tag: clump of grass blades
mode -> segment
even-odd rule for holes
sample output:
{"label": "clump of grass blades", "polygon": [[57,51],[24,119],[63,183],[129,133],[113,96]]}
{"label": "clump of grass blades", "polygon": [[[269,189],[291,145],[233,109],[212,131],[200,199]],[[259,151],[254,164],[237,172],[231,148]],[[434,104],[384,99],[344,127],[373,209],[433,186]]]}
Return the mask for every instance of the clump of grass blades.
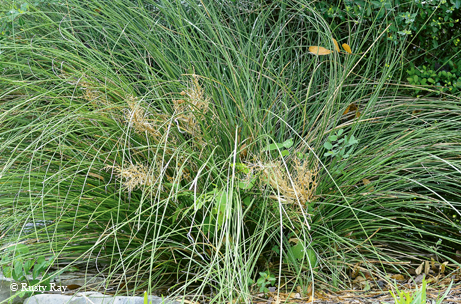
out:
{"label": "clump of grass blades", "polygon": [[[374,273],[376,278],[386,278],[387,272],[402,271],[393,262],[411,253],[417,261],[427,253],[455,262],[450,252],[460,247],[459,224],[446,214],[458,214],[460,169],[459,100],[413,99],[400,98],[396,87],[385,82],[400,58],[398,50],[385,48],[389,53],[381,54],[364,40],[380,41],[380,26],[352,31],[347,38],[357,54],[367,51],[367,56],[333,54],[326,59],[307,54],[307,45],[323,45],[333,49],[332,32],[307,3],[282,1],[240,4],[200,1],[144,1],[142,6],[125,0],[101,4],[97,1],[70,1],[68,6],[56,5],[23,17],[22,31],[2,42],[0,157],[1,170],[0,223],[2,248],[13,242],[27,242],[35,254],[58,253],[57,266],[75,264],[87,269],[94,266],[108,277],[104,285],[128,294],[139,294],[145,289],[169,288],[175,294],[207,294],[213,302],[248,301],[257,273],[271,267],[280,274],[276,284],[294,288],[316,279],[316,286],[343,288],[349,284],[347,271],[359,262],[362,271]],[[339,128],[360,141],[350,158],[338,160],[343,170],[323,154],[325,138]],[[345,120],[342,114],[353,103],[361,114]],[[295,143],[288,148],[264,149],[269,145],[291,140]],[[430,247],[438,237],[444,241],[440,248]],[[293,253],[298,243],[304,249]],[[24,229],[34,222],[34,230]]]}

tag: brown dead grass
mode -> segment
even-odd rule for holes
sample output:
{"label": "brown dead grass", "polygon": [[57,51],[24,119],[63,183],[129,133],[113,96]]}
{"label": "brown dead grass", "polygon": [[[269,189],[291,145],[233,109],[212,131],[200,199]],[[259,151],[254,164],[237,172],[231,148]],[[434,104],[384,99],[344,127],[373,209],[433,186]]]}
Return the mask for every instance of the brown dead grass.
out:
{"label": "brown dead grass", "polygon": [[107,166],[103,169],[107,170],[112,169],[116,172],[116,177],[121,178],[124,186],[130,192],[136,189],[152,186],[157,182],[158,178],[158,174],[154,172],[148,167],[142,164],[134,164],[136,165],[131,165],[125,168],[118,166]]}
{"label": "brown dead grass", "polygon": [[288,204],[306,204],[313,201],[315,198],[315,194],[318,184],[318,171],[314,168],[317,166],[310,166],[308,161],[299,159],[297,156],[293,156],[286,161],[287,168],[282,161],[278,160],[277,161],[273,160],[263,165],[262,170],[261,180],[265,183],[270,185],[273,190],[274,195],[271,197]]}
{"label": "brown dead grass", "polygon": [[[200,122],[206,113],[212,110],[210,104],[210,98],[206,97],[205,93],[199,81],[199,76],[194,74],[191,81],[189,81],[187,89],[179,94],[185,97],[182,99],[173,100],[173,108],[175,112],[175,118],[178,123],[178,128],[180,128],[180,132],[186,132],[194,137],[194,141],[199,147],[207,144],[203,137],[204,133]],[[208,120],[203,119],[203,122],[207,122]],[[207,128],[208,126],[204,125],[203,127]],[[212,117],[215,117],[214,113]]]}
{"label": "brown dead grass", "polygon": [[[186,133],[194,137],[190,142],[192,148],[202,151],[208,143],[204,138],[204,133],[201,127],[206,127],[207,119],[200,125],[200,118],[208,112],[212,111],[210,107],[210,99],[205,96],[204,90],[201,86],[197,75],[192,75],[192,80],[188,82],[186,90],[179,93],[184,98],[172,100],[173,116],[165,113],[152,113],[148,112],[143,102],[130,95],[124,98],[128,106],[123,111],[124,114],[123,121],[131,127],[137,134],[148,134],[156,145],[161,143],[165,153],[162,157],[175,158],[175,160],[170,163],[175,165],[174,169],[171,164],[169,170],[175,172],[172,176],[165,173],[167,168],[165,168],[163,175],[144,165],[140,164],[124,166],[118,165],[106,166],[105,169],[113,169],[117,175],[123,182],[123,186],[129,191],[142,188],[150,187],[160,182],[165,177],[168,182],[177,182],[182,180],[191,181],[193,172],[197,169],[196,164],[189,163],[188,166],[179,172],[187,158],[182,153],[177,151],[177,144],[180,140],[179,133],[173,132],[175,128],[181,133]],[[158,159],[156,163],[162,163],[162,159]]]}
{"label": "brown dead grass", "polygon": [[[154,115],[147,112],[142,105],[138,102],[136,98],[130,95],[125,98],[128,105],[128,107],[125,112],[125,120],[128,124],[132,126],[136,133],[142,134],[146,133],[153,137],[155,143],[159,144],[162,140],[162,137],[165,133],[167,129],[167,124],[171,122],[169,122],[168,115],[164,114],[158,114]],[[177,143],[173,135],[169,134],[168,139],[171,144]]]}

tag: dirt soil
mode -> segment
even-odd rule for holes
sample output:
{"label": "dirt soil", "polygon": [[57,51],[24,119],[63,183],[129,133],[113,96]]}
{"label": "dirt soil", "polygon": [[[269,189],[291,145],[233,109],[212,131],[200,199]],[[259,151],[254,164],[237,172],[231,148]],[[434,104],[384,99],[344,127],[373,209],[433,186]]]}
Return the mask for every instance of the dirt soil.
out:
{"label": "dirt soil", "polygon": [[[278,301],[276,295],[265,300],[257,300],[252,303],[259,304],[279,304],[283,303],[302,304],[306,304],[310,303],[317,304],[384,304],[382,303],[391,304],[395,303],[389,292],[375,291],[366,292],[348,291],[342,291],[344,292],[334,294],[332,293],[319,292],[313,300],[312,296],[308,299],[291,299],[287,300],[282,298]],[[450,304],[461,303],[461,283],[454,287],[453,285],[449,293],[442,303],[445,304]],[[427,303],[432,303],[431,300],[436,301],[440,295],[443,295],[446,290],[427,289]]]}

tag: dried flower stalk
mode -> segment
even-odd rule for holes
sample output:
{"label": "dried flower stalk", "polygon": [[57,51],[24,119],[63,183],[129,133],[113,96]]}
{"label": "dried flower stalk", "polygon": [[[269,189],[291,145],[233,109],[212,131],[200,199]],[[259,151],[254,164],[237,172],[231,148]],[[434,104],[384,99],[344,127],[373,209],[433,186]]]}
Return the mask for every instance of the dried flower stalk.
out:
{"label": "dried flower stalk", "polygon": [[192,135],[200,146],[206,144],[203,139],[203,133],[197,116],[206,114],[210,109],[210,98],[206,97],[204,91],[199,82],[199,76],[194,74],[193,79],[186,90],[181,92],[181,95],[186,97],[185,99],[173,100],[173,108],[177,114],[176,119],[180,122],[179,126],[183,132],[186,132]]}
{"label": "dried flower stalk", "polygon": [[144,187],[148,187],[153,185],[157,182],[158,178],[150,169],[146,166],[142,164],[138,164],[134,165],[131,165],[125,168],[118,166],[107,166],[103,169],[107,170],[112,169],[116,172],[116,176],[122,179],[124,187],[130,192],[136,189]]}
{"label": "dried flower stalk", "polygon": [[288,172],[281,161],[273,161],[263,166],[262,173],[262,180],[271,186],[277,193],[275,197],[287,203],[294,204],[298,204],[298,199],[301,204],[305,204],[312,201],[315,197],[315,192],[318,184],[317,177],[318,172],[314,169],[310,168],[308,161],[302,160],[294,156],[293,161],[292,172]]}

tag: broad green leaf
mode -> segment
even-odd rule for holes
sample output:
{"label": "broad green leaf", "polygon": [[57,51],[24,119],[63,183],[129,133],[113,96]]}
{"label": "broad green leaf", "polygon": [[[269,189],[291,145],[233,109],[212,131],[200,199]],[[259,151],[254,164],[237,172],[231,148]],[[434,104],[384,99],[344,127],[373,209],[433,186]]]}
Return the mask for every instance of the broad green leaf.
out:
{"label": "broad green leaf", "polygon": [[219,211],[224,212],[226,209],[227,204],[229,203],[228,198],[228,193],[224,191],[220,191],[216,197],[216,207]]}
{"label": "broad green leaf", "polygon": [[455,0],[454,3],[456,9],[459,9],[461,6],[461,0]]}
{"label": "broad green leaf", "polygon": [[335,135],[330,135],[328,138],[329,141],[335,141],[339,138]]}
{"label": "broad green leaf", "polygon": [[340,130],[339,129],[337,133],[338,137],[342,135],[344,131],[345,130],[341,129]]}
{"label": "broad green leaf", "polygon": [[276,144],[271,144],[266,147],[262,150],[263,152],[266,151],[270,151],[280,149],[284,147],[283,144],[284,143],[274,143]]}
{"label": "broad green leaf", "polygon": [[[237,170],[246,174],[248,174],[250,171],[246,164],[240,163],[236,163],[235,166]],[[234,164],[231,165],[234,166]]]}
{"label": "broad green leaf", "polygon": [[3,275],[8,278],[11,278],[12,276],[12,267],[7,266],[3,266],[2,268],[3,272]]}
{"label": "broad green leaf", "polygon": [[219,212],[217,216],[216,225],[216,226],[219,231],[221,227],[224,222],[225,217],[224,212]]}
{"label": "broad green leaf", "polygon": [[28,3],[25,3],[21,4],[20,8],[20,12],[22,13],[27,12],[28,8],[29,8],[29,4]]}
{"label": "broad green leaf", "polygon": [[[29,253],[29,249],[26,245],[22,244],[18,244],[15,249],[15,250],[21,254],[25,254]],[[12,247],[10,248],[15,248],[13,247]]]}
{"label": "broad green leaf", "polygon": [[324,146],[327,150],[331,150],[333,147],[332,143],[328,141],[327,140],[324,144]]}
{"label": "broad green leaf", "polygon": [[349,140],[348,145],[350,145],[357,144],[358,142],[352,134]]}
{"label": "broad green leaf", "polygon": [[215,226],[212,223],[212,217],[210,216],[206,216],[208,217],[205,217],[203,225],[201,228],[204,233],[207,234],[208,232],[213,230],[212,227],[213,226]]}
{"label": "broad green leaf", "polygon": [[252,198],[249,196],[248,196],[244,198],[242,202],[243,202],[245,206],[249,206],[252,202]]}
{"label": "broad green leaf", "polygon": [[240,189],[247,190],[252,188],[253,187],[256,180],[256,178],[255,178],[251,179],[251,180],[247,182],[248,181],[242,181],[244,182],[240,181],[238,182],[238,186]]}
{"label": "broad green leaf", "polygon": [[354,147],[351,147],[347,152],[346,154],[351,155],[354,149]]}
{"label": "broad green leaf", "polygon": [[307,263],[308,265],[310,261],[310,266],[313,268],[317,266],[317,256],[314,250],[312,249],[306,249],[307,257],[309,261],[309,262]]}
{"label": "broad green leaf", "polygon": [[293,144],[293,139],[290,139],[286,140],[286,141],[282,143],[283,147],[286,147],[284,148],[289,149]]}
{"label": "broad green leaf", "polygon": [[27,274],[32,267],[34,263],[34,261],[33,260],[29,260],[25,262],[24,263],[24,272]]}
{"label": "broad green leaf", "polygon": [[15,281],[19,281],[22,279],[23,273],[23,264],[22,260],[18,259],[19,260],[14,261],[13,273],[12,274],[13,278]]}
{"label": "broad green leaf", "polygon": [[271,275],[268,277],[268,283],[269,281],[270,285],[273,285],[275,282],[276,281],[275,276]]}
{"label": "broad green leaf", "polygon": [[288,155],[289,155],[289,151],[288,150],[285,150],[281,151],[281,156],[284,157]]}
{"label": "broad green leaf", "polygon": [[316,266],[317,262],[317,256],[314,250],[312,249],[305,249],[305,247],[302,241],[300,239],[297,244],[291,247],[293,255],[295,258],[300,260],[304,258],[304,252],[306,252],[308,261],[306,261],[307,265],[309,265],[313,268]]}
{"label": "broad green leaf", "polygon": [[40,256],[36,261],[36,263],[34,266],[33,273],[32,271],[33,279],[36,279],[47,267],[47,261],[46,261],[44,256]]}
{"label": "broad green leaf", "polygon": [[298,259],[302,259],[304,255],[304,246],[302,241],[300,239],[297,244],[291,247],[292,251],[294,257]]}

